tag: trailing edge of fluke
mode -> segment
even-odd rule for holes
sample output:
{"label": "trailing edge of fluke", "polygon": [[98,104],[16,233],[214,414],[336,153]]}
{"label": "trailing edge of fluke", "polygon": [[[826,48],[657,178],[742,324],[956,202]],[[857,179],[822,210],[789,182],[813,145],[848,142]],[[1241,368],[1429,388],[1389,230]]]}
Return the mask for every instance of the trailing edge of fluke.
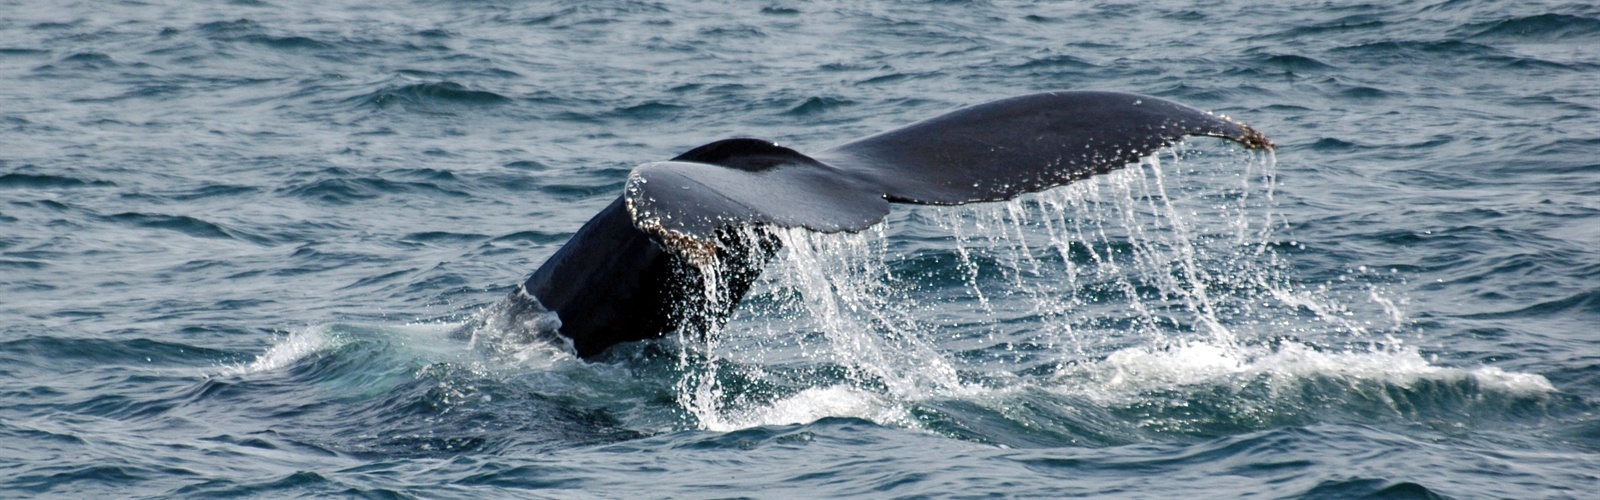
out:
{"label": "trailing edge of fluke", "polygon": [[[1025,95],[972,106],[808,155],[757,139],[729,139],[706,144],[667,161],[642,164],[631,172],[621,196],[587,223],[507,298],[512,324],[533,324],[533,316],[554,312],[561,322],[557,332],[584,358],[593,358],[617,343],[654,338],[681,327],[703,332],[725,321],[778,246],[775,237],[738,237],[767,228],[800,228],[827,233],[859,231],[883,220],[891,203],[946,205],[1005,200],[1119,169],[1187,136],[1211,136],[1232,140],[1250,149],[1271,150],[1275,147],[1263,134],[1231,119],[1162,99],[1123,92],[1068,91]],[[707,288],[706,266],[715,266],[719,286]]]}

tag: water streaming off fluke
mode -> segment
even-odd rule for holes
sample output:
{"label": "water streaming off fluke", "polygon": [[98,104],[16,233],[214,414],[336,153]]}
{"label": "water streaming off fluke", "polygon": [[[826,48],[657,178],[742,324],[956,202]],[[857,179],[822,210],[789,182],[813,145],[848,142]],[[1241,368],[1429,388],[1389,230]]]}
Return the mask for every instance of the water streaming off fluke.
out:
{"label": "water streaming off fluke", "polygon": [[1040,391],[1094,404],[1133,419],[1120,424],[1181,432],[1216,426],[1215,419],[1255,418],[1245,410],[1202,412],[1179,417],[1126,411],[1186,391],[1239,393],[1231,406],[1306,412],[1321,404],[1272,391],[1249,393],[1257,377],[1291,384],[1322,380],[1383,388],[1469,379],[1477,390],[1536,395],[1552,388],[1538,375],[1432,366],[1395,335],[1406,325],[1388,290],[1371,284],[1364,295],[1342,295],[1297,284],[1290,264],[1280,250],[1291,232],[1274,211],[1275,158],[1269,154],[1235,151],[1212,141],[1197,141],[1150,157],[1124,170],[1005,203],[909,209],[864,232],[826,235],[800,230],[776,231],[784,247],[733,323],[713,334],[682,333],[678,400],[695,426],[717,430],[808,421],[824,416],[868,418],[883,424],[921,427],[942,404],[974,404],[1004,413],[1016,395]]}

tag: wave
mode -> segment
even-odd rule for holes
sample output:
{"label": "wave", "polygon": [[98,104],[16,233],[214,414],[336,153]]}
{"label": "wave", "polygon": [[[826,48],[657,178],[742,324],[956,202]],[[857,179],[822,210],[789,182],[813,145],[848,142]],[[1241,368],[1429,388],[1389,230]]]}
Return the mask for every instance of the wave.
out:
{"label": "wave", "polygon": [[1499,50],[1491,46],[1458,40],[1405,40],[1395,41],[1387,40],[1343,46],[1332,49],[1332,53],[1344,53],[1355,54],[1363,57],[1394,60],[1421,57],[1427,58],[1442,57],[1478,57],[1499,54]]}
{"label": "wave", "polygon": [[228,229],[218,224],[188,216],[138,213],[122,213],[105,217],[108,221],[144,228],[169,230],[199,238],[235,239],[237,232]]}
{"label": "wave", "polygon": [[[672,351],[634,345],[613,364],[580,362],[555,343],[503,337],[475,347],[442,335],[459,325],[384,327],[331,324],[290,333],[251,362],[220,367],[210,384],[245,384],[231,393],[271,379],[291,382],[279,390],[318,395],[338,405],[317,404],[275,417],[345,432],[352,420],[390,432],[319,438],[330,446],[353,453],[420,454],[490,451],[517,442],[549,445],[634,439],[673,429],[697,429],[723,433],[844,418],[1010,447],[1120,445],[1177,438],[1211,437],[1330,422],[1399,423],[1445,421],[1484,425],[1560,404],[1553,385],[1542,376],[1487,367],[1466,368],[1439,366],[1412,348],[1331,351],[1289,341],[1269,346],[1221,346],[1199,342],[1164,348],[1130,346],[1099,359],[1063,364],[1040,374],[999,375],[962,368],[959,382],[918,392],[892,388],[893,382],[867,380],[848,366],[736,363],[710,370],[694,364],[679,366]],[[720,400],[710,407],[661,405],[683,397]],[[481,426],[485,418],[505,423],[493,429]],[[709,372],[716,384],[694,383]]]}
{"label": "wave", "polygon": [[[1500,312],[1487,312],[1464,315],[1467,319],[1496,319],[1565,316],[1590,317],[1600,313],[1600,290],[1591,289],[1571,294],[1557,299],[1547,300],[1528,306],[1512,310]],[[1537,258],[1532,262],[1539,262]]]}
{"label": "wave", "polygon": [[223,359],[230,357],[231,353],[193,345],[165,342],[143,338],[115,339],[49,337],[27,337],[0,342],[0,354],[6,361],[6,365],[15,366],[21,364],[59,369],[103,365],[147,366],[152,364],[163,367],[188,365],[196,359]]}
{"label": "wave", "polygon": [[1097,68],[1101,66],[1083,58],[1064,54],[1057,54],[1035,58],[1031,58],[1022,63],[1013,65],[1009,69],[1030,72],[1048,72],[1079,71]]}
{"label": "wave", "polygon": [[402,326],[327,324],[299,330],[277,340],[272,347],[248,363],[219,366],[201,386],[212,388],[195,392],[215,404],[249,399],[233,412],[297,424],[281,438],[360,456],[446,456],[469,452],[491,452],[508,447],[559,448],[637,438],[642,434],[620,423],[612,414],[656,397],[651,386],[629,383],[625,373],[581,362],[550,344],[522,342],[502,344],[500,350],[478,349],[447,334],[461,324],[418,324]]}
{"label": "wave", "polygon": [[251,19],[238,19],[233,21],[222,21],[206,23],[196,26],[195,31],[212,40],[220,42],[243,42],[280,50],[327,50],[349,42],[343,40],[333,43],[327,42],[303,35],[277,35],[269,33],[269,29]]}
{"label": "wave", "polygon": [[43,174],[7,173],[0,176],[0,189],[55,189],[89,187],[99,187],[116,186],[114,182],[92,179],[87,180],[68,176]]}
{"label": "wave", "polygon": [[1586,39],[1592,43],[1600,40],[1600,19],[1568,14],[1546,13],[1537,15],[1518,17],[1497,21],[1471,24],[1463,26],[1459,31],[1471,38],[1496,39],[1548,42],[1573,42]]}
{"label": "wave", "polygon": [[797,116],[811,116],[820,114],[840,108],[851,106],[856,103],[846,99],[813,96],[808,98],[796,105],[783,112],[784,115]]}
{"label": "wave", "polygon": [[442,82],[416,83],[384,88],[351,98],[347,101],[375,108],[382,109],[393,107],[414,108],[424,111],[433,110],[447,110],[453,107],[493,106],[508,103],[511,99],[493,92],[472,89],[454,82],[444,81]]}
{"label": "wave", "polygon": [[1330,379],[1353,385],[1370,382],[1385,386],[1406,387],[1428,382],[1469,383],[1484,390],[1515,395],[1536,395],[1556,390],[1548,380],[1536,374],[1510,373],[1494,367],[1467,369],[1437,366],[1428,361],[1414,347],[1382,350],[1327,352],[1297,342],[1285,342],[1275,346],[1239,347],[1194,343],[1163,349],[1135,348],[1116,351],[1102,361],[1073,367],[1063,376],[1067,378],[1083,378],[1093,382],[1092,386],[1075,388],[1097,398],[1114,398],[1156,390],[1167,390],[1192,385],[1231,384],[1240,380],[1265,377],[1268,381]]}
{"label": "wave", "polygon": [[291,196],[310,199],[329,204],[345,205],[367,200],[407,193],[418,193],[458,198],[472,198],[470,193],[435,182],[425,181],[396,181],[378,177],[359,177],[335,172],[342,177],[320,179],[281,189],[282,193]]}
{"label": "wave", "polygon": [[273,346],[249,363],[225,367],[217,373],[226,376],[239,376],[282,369],[311,355],[338,347],[340,343],[338,337],[325,334],[323,329],[314,328],[294,332],[277,342]]}
{"label": "wave", "polygon": [[689,108],[682,105],[651,101],[618,108],[612,111],[612,115],[629,120],[651,120],[666,119],[682,113]]}
{"label": "wave", "polygon": [[1337,69],[1339,68],[1314,58],[1302,55],[1287,54],[1267,55],[1263,61],[1271,66],[1288,70],[1302,72],[1318,72]]}

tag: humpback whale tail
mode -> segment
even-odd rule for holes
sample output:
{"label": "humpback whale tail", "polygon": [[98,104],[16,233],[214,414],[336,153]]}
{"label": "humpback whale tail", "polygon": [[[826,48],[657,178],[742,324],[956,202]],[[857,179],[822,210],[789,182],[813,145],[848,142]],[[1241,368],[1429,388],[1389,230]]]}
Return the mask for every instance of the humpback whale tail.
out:
{"label": "humpback whale tail", "polygon": [[[761,227],[800,228],[822,232],[860,231],[879,222],[890,212],[889,203],[948,205],[1004,200],[1115,170],[1189,136],[1211,136],[1232,140],[1250,149],[1270,150],[1275,146],[1262,134],[1233,120],[1162,99],[1129,93],[1080,91],[1031,94],[977,105],[847,143],[809,156],[764,140],[728,139],[700,146],[668,161],[641,164],[631,172],[622,195],[594,217],[509,296],[505,310],[514,318],[554,311],[561,323],[556,332],[570,341],[579,356],[591,359],[615,344],[658,337],[679,328],[705,329],[726,320],[778,247],[777,239],[762,234]],[[720,273],[714,280],[703,273],[713,269]]]}

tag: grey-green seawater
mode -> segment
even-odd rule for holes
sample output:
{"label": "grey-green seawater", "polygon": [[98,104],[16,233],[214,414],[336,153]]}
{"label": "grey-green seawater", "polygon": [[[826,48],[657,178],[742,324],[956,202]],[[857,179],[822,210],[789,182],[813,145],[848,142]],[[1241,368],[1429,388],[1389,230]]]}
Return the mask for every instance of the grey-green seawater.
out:
{"label": "grey-green seawater", "polygon": [[[1600,487],[1600,99],[1600,8],[1583,2],[1336,2],[1280,6],[1248,2],[616,2],[416,1],[53,2],[0,0],[0,497],[1034,497],[1585,498]],[[715,336],[626,345],[591,364],[548,344],[489,338],[469,346],[444,333],[481,315],[620,191],[629,168],[729,136],[761,137],[807,152],[986,100],[1053,89],[1117,89],[1164,97],[1247,121],[1280,144],[1274,157],[1200,139],[1119,173],[1001,205],[898,209],[886,224],[857,235],[781,234],[787,246],[730,324]]]}

